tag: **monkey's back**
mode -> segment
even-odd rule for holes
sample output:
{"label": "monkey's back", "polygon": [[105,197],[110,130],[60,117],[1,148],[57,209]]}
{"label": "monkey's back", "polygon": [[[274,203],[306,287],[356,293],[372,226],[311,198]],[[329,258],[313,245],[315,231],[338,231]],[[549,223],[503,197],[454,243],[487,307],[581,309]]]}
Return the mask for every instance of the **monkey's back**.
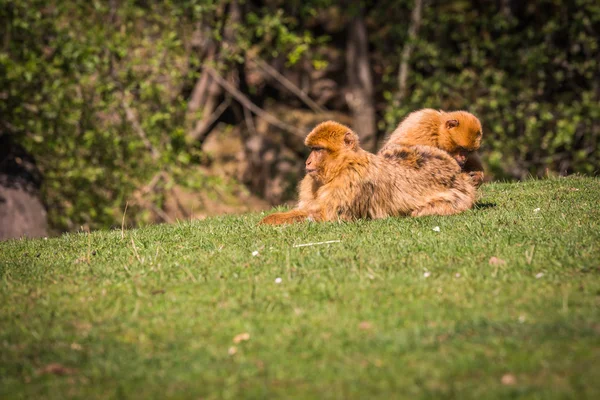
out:
{"label": "monkey's back", "polygon": [[371,199],[372,218],[380,218],[389,215],[408,215],[430,203],[434,200],[444,200],[472,205],[475,198],[475,189],[468,175],[461,173],[461,169],[455,160],[443,151],[431,146],[407,146],[391,144],[374,157],[374,161],[377,165],[377,174],[374,193]]}
{"label": "monkey's back", "polygon": [[420,145],[437,146],[437,137],[442,118],[443,112],[432,109],[421,109],[410,113],[396,128],[389,137],[379,153],[387,149],[391,146],[398,145]]}

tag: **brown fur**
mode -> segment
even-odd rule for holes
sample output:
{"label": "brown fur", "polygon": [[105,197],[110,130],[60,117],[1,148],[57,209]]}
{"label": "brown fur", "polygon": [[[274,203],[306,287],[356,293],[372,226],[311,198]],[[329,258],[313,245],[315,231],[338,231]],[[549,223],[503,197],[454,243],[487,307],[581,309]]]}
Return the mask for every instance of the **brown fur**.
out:
{"label": "brown fur", "polygon": [[446,153],[431,146],[404,146],[391,144],[377,156],[360,148],[358,136],[347,127],[331,120],[318,125],[306,138],[305,144],[313,150],[306,162],[307,174],[299,186],[299,201],[297,209],[284,213],[271,214],[262,220],[262,224],[278,224],[298,222],[307,219],[318,221],[353,220],[361,218],[375,219],[396,216],[449,215],[459,213],[472,207],[475,196],[475,189],[469,177],[461,173],[460,166]]}
{"label": "brown fur", "polygon": [[472,114],[465,111],[444,112],[431,109],[422,109],[409,114],[398,126],[390,136],[380,153],[393,145],[404,145],[408,146],[419,145],[426,145],[436,147],[449,153],[462,167],[463,171],[470,174],[477,187],[483,182],[484,174],[483,166],[477,151],[481,145],[482,127],[479,119]]}

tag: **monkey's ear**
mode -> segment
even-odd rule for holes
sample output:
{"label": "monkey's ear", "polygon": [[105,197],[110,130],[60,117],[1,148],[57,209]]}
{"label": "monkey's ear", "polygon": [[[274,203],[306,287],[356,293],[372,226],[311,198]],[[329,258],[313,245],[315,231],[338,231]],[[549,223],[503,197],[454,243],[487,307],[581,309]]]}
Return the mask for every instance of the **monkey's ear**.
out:
{"label": "monkey's ear", "polygon": [[354,148],[356,145],[356,140],[354,134],[351,132],[346,132],[344,138],[344,143],[345,147],[350,148]]}
{"label": "monkey's ear", "polygon": [[459,125],[459,121],[454,119],[450,120],[447,120],[445,124],[446,125],[446,129],[449,129],[457,127]]}

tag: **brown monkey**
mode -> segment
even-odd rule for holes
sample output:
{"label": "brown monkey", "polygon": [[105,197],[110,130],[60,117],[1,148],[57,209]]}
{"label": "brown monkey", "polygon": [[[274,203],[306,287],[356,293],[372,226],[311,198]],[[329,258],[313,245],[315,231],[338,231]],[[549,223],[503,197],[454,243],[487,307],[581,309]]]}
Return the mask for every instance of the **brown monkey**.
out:
{"label": "brown monkey", "polygon": [[309,219],[317,221],[352,220],[360,218],[374,219],[395,216],[452,215],[471,208],[475,197],[475,189],[471,180],[466,174],[462,174],[459,165],[445,152],[430,146],[412,146],[390,145],[377,156],[360,148],[358,136],[346,126],[331,121],[319,124],[307,137],[305,143],[312,150],[306,162],[306,175],[299,187],[299,201],[297,209],[288,212],[271,214],[263,219],[260,223],[272,225],[297,222]]}
{"label": "brown monkey", "polygon": [[380,154],[390,146],[395,145],[404,145],[408,146],[419,145],[426,145],[436,147],[449,153],[459,164],[465,172],[470,174],[476,186],[483,184],[484,172],[482,163],[477,151],[481,145],[482,127],[479,119],[469,112],[463,111],[444,112],[431,109],[423,109],[411,113],[402,121],[388,139],[381,150]]}

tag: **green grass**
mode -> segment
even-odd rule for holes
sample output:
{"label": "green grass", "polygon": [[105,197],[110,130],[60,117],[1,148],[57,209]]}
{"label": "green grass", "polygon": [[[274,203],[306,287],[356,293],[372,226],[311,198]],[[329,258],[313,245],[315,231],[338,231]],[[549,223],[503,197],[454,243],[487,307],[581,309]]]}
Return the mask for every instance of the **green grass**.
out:
{"label": "green grass", "polygon": [[[283,227],[256,226],[261,214],[225,217],[125,231],[120,230],[66,235],[57,239],[8,241],[0,245],[0,398],[246,398],[340,398],[344,399],[397,398],[538,398],[600,398],[600,179],[573,177],[512,184],[484,184],[478,208],[457,216],[393,219],[347,223],[309,223]],[[61,364],[63,375],[43,372],[52,363]],[[303,247],[293,245],[330,240],[341,242]],[[249,333],[249,340],[233,343],[235,335]],[[492,256],[505,261],[489,264]]]}

